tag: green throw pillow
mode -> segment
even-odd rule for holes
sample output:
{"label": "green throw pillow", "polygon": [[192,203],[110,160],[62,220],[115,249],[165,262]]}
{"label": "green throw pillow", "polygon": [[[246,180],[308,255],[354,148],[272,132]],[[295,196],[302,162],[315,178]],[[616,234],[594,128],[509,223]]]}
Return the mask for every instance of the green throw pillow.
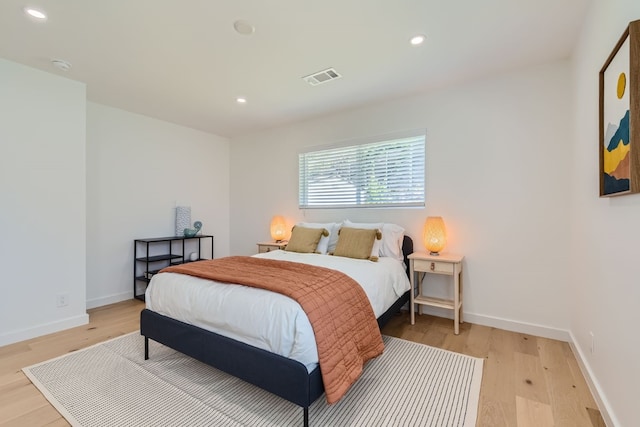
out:
{"label": "green throw pillow", "polygon": [[329,233],[325,228],[308,228],[294,225],[291,236],[285,250],[286,251],[304,253],[312,253],[316,252],[317,245],[323,235],[328,237]]}
{"label": "green throw pillow", "polygon": [[360,229],[356,228],[342,227],[338,233],[339,238],[333,255],[358,259],[368,259],[372,261],[378,261],[378,256],[372,256],[372,251],[375,239],[381,239],[381,232],[376,229]]}

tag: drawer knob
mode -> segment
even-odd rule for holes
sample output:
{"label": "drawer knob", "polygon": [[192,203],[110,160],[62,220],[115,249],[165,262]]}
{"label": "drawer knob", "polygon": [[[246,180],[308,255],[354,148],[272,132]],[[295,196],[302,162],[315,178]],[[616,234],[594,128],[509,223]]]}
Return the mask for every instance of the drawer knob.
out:
{"label": "drawer knob", "polygon": [[432,271],[436,270],[435,269],[435,263],[433,262],[431,262],[430,269]]}

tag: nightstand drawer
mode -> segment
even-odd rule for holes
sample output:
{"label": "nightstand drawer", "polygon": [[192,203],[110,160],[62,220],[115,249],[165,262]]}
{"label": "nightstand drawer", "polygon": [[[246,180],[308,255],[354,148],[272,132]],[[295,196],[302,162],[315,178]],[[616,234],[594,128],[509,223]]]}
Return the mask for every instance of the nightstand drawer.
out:
{"label": "nightstand drawer", "polygon": [[445,274],[452,275],[454,272],[454,264],[450,262],[443,262],[414,259],[413,261],[414,265],[414,270],[422,272],[430,272],[440,274]]}
{"label": "nightstand drawer", "polygon": [[277,250],[282,250],[286,247],[287,243],[287,241],[283,241],[281,242],[263,242],[257,243],[258,249],[258,253],[264,253]]}

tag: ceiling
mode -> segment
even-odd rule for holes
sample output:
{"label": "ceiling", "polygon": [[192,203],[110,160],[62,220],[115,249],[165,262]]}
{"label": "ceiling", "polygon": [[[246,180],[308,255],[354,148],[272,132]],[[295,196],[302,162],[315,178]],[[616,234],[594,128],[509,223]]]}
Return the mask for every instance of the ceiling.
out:
{"label": "ceiling", "polygon": [[[88,100],[228,137],[232,137],[333,112],[424,91],[475,78],[568,57],[576,41],[590,0],[458,0],[330,0],[316,1],[292,0],[1,0],[0,5],[0,57],[86,83]],[[301,77],[332,67],[343,77],[317,86],[308,85]],[[25,6],[37,7],[48,14],[46,22],[36,22],[24,13]],[[236,20],[248,21],[256,30],[250,35],[239,34],[233,27]],[[73,65],[68,72],[52,67],[51,59],[63,59]],[[428,37],[422,46],[410,46],[409,39],[418,32]],[[246,104],[237,104],[237,96],[246,96]]]}

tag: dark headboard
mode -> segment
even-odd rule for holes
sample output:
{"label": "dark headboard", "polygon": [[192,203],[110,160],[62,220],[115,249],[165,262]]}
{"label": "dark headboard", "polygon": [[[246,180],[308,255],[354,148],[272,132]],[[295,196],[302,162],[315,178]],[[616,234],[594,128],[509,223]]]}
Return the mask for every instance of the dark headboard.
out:
{"label": "dark headboard", "polygon": [[406,270],[408,277],[410,274],[410,266],[408,258],[408,255],[412,254],[414,249],[413,248],[413,241],[410,237],[405,235],[403,241],[402,249],[403,253]]}

